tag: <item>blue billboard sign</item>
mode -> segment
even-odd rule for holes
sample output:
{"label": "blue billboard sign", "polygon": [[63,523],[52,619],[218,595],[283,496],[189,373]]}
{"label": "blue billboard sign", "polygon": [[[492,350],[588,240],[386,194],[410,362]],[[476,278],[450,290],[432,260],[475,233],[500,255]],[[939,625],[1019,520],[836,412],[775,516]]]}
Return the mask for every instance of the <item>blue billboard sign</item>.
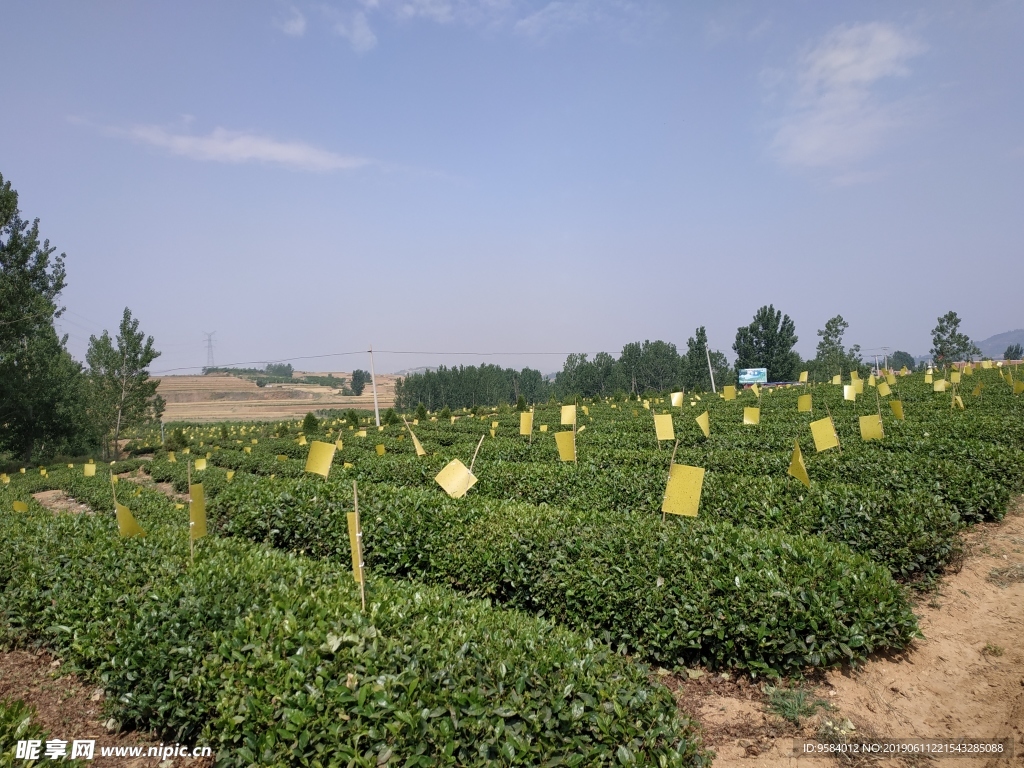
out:
{"label": "blue billboard sign", "polygon": [[739,385],[764,384],[768,382],[767,373],[767,368],[755,368],[751,369],[739,369]]}

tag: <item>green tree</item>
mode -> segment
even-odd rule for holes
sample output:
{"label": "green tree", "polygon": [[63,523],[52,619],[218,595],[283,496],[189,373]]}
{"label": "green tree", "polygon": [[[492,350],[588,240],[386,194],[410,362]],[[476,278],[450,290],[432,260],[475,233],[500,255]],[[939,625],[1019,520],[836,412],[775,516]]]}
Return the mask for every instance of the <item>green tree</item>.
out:
{"label": "green tree", "polygon": [[701,325],[687,341],[687,351],[682,360],[682,382],[685,389],[705,392],[712,391],[711,376],[708,367],[709,358],[714,376],[715,388],[731,383],[734,379],[725,354],[719,351],[709,351],[706,328]]}
{"label": "green tree", "polygon": [[119,439],[123,430],[139,425],[149,419],[159,419],[163,412],[164,400],[156,394],[159,382],[150,378],[148,366],[160,353],[153,348],[153,337],[147,337],[138,329],[139,321],[132,318],[130,310],[126,307],[123,314],[115,346],[106,330],[100,337],[91,336],[86,356],[87,363],[92,416],[105,448],[105,455],[117,458],[120,453]]}
{"label": "green tree", "polygon": [[320,423],[316,416],[312,412],[308,412],[304,418],[302,424],[302,430],[306,433],[312,432],[318,429]]}
{"label": "green tree", "polygon": [[795,331],[795,325],[788,315],[784,315],[772,305],[760,307],[749,325],[738,328],[733,348],[737,355],[735,367],[737,372],[741,369],[762,367],[767,369],[769,381],[791,381],[796,379],[800,364],[800,358],[793,348],[798,340]]}
{"label": "green tree", "polygon": [[966,360],[973,356],[982,354],[978,348],[967,335],[959,331],[961,321],[956,312],[951,311],[938,318],[937,326],[932,331],[932,346],[931,353],[936,364],[944,365],[959,361]]}
{"label": "green tree", "polygon": [[843,375],[852,370],[863,372],[867,369],[862,357],[859,344],[846,349],[843,344],[843,337],[849,325],[840,314],[826,321],[825,328],[817,331],[819,339],[814,360],[808,364],[808,368],[813,370],[819,380],[826,380],[838,374]]}
{"label": "green tree", "polygon": [[517,399],[516,406],[516,410],[520,412],[525,412],[527,409],[527,405],[525,397],[521,393]]}
{"label": "green tree", "polygon": [[891,369],[899,370],[905,367],[910,371],[914,370],[916,366],[914,357],[908,353],[903,351],[898,350],[888,357],[888,363]]}
{"label": "green tree", "polygon": [[355,396],[361,395],[364,390],[366,384],[370,381],[370,374],[364,370],[356,369],[352,373],[350,387]]}
{"label": "green tree", "polygon": [[76,453],[87,448],[89,434],[82,412],[83,394],[81,368],[66,351],[66,337],[58,337],[53,323],[64,311],[56,302],[65,285],[64,253],[55,257],[48,240],[40,242],[38,219],[30,223],[21,218],[17,193],[0,174],[0,451],[11,451],[27,463],[35,453],[45,456],[63,450]]}
{"label": "green tree", "polygon": [[1024,358],[1024,347],[1019,342],[1008,346],[1003,356],[1004,360],[1019,360]]}
{"label": "green tree", "polygon": [[415,413],[415,418],[418,420],[425,420],[427,417],[427,410],[424,404],[421,401],[417,406]]}

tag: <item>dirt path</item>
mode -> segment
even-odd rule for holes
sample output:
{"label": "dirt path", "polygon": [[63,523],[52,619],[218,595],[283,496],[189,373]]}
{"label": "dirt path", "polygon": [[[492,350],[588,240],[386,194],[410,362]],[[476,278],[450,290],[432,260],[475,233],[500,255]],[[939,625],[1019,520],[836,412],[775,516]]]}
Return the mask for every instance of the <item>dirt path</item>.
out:
{"label": "dirt path", "polygon": [[761,685],[706,675],[696,679],[669,678],[682,708],[702,723],[708,745],[717,751],[716,768],[833,765],[841,761],[831,758],[793,757],[793,738],[850,738],[866,736],[896,738],[1014,738],[1015,758],[931,758],[887,759],[885,766],[941,765],[945,768],[1006,768],[1024,766],[1024,580],[1024,499],[1019,498],[1003,523],[978,525],[964,536],[967,554],[961,571],[944,578],[937,592],[924,596],[916,609],[924,637],[901,654],[873,658],[857,670],[831,671],[805,683],[801,694],[822,703],[797,725],[772,712],[770,702]]}
{"label": "dirt path", "polygon": [[60,739],[68,742],[69,750],[72,740],[94,739],[96,743],[93,759],[87,765],[135,768],[160,766],[164,768],[183,766],[198,768],[213,765],[213,759],[170,758],[162,762],[158,757],[104,757],[100,755],[100,747],[158,746],[163,743],[152,736],[135,732],[118,733],[114,722],[106,719],[103,712],[104,692],[93,684],[87,684],[75,675],[59,676],[61,663],[48,655],[15,650],[0,652],[0,699],[16,699],[35,707],[37,714],[33,720],[49,732],[48,739]]}
{"label": "dirt path", "polygon": [[91,508],[66,495],[61,489],[34,493],[32,497],[44,507],[54,512],[68,512],[78,514],[84,513],[89,514],[93,513]]}

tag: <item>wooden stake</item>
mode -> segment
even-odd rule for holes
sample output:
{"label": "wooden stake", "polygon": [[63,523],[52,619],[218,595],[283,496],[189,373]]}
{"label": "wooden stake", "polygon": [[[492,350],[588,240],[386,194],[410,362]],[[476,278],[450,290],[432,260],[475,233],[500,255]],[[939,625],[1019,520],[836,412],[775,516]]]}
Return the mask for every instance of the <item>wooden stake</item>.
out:
{"label": "wooden stake", "polygon": [[365,573],[363,557],[362,534],[360,516],[359,518],[357,483],[353,479],[353,488],[354,510],[357,534],[356,538],[357,544],[357,550],[358,570],[362,610],[365,612],[366,608],[365,587]]}
{"label": "wooden stake", "polygon": [[660,441],[657,436],[656,420],[655,418],[657,414],[654,408],[652,406],[651,410],[652,416],[652,420],[654,420],[655,426],[655,439],[658,450],[660,451],[661,449]]}
{"label": "wooden stake", "polygon": [[[676,439],[669,465],[669,479],[671,474],[671,469],[674,464],[674,461],[678,447],[679,443],[679,439]],[[663,508],[662,520],[663,524],[666,520],[666,514]]]}
{"label": "wooden stake", "polygon": [[469,470],[471,474],[475,463],[475,460],[486,435],[482,435],[475,450],[472,458],[471,463]]}

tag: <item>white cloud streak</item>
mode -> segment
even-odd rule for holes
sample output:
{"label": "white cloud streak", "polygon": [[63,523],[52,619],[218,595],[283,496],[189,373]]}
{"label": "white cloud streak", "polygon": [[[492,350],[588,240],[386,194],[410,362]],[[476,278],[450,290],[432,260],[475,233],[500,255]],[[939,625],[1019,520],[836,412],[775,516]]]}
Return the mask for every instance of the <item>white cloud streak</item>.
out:
{"label": "white cloud streak", "polygon": [[278,24],[278,26],[284,34],[294,37],[302,37],[305,33],[307,24],[305,16],[296,8],[292,7],[292,16],[288,19]]}
{"label": "white cloud streak", "polygon": [[278,166],[294,170],[314,172],[328,172],[349,170],[365,166],[373,162],[366,158],[342,155],[300,142],[279,141],[265,136],[217,128],[207,135],[176,133],[156,125],[138,125],[127,128],[104,128],[106,134],[124,137],[181,156],[196,160],[236,164],[257,163]]}
{"label": "white cloud streak", "polygon": [[[799,168],[838,171],[846,170],[878,151],[899,127],[907,122],[906,107],[899,101],[886,101],[877,92],[877,86],[884,79],[909,76],[907,61],[926,50],[922,44],[891,25],[880,23],[838,26],[801,58],[795,77],[795,93],[778,125],[771,143],[771,152],[783,164]],[[769,76],[777,80],[777,73],[767,72]]]}

